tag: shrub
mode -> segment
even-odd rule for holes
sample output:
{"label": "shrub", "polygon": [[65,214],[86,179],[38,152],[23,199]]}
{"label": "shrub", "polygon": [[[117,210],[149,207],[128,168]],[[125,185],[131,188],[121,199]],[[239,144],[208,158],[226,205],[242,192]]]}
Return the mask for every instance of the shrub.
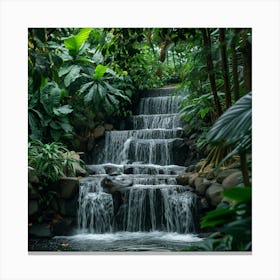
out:
{"label": "shrub", "polygon": [[29,143],[28,150],[28,164],[35,169],[39,176],[42,184],[46,184],[49,182],[53,182],[57,181],[61,177],[66,176],[65,173],[67,169],[71,171],[75,175],[74,163],[82,163],[82,161],[78,159],[72,158],[69,150],[65,148],[63,144],[56,142],[49,143],[45,144],[38,140],[34,140]]}

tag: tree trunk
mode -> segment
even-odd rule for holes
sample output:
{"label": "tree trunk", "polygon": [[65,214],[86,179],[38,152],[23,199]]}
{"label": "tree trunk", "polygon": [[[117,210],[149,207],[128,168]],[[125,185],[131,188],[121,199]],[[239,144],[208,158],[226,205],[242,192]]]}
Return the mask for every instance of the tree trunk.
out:
{"label": "tree trunk", "polygon": [[238,32],[235,28],[235,32],[233,40],[232,38],[231,46],[232,64],[233,85],[234,100],[237,101],[240,97],[239,90],[239,86],[238,69],[238,63],[236,51],[236,39],[238,35]]}
{"label": "tree trunk", "polygon": [[211,88],[214,98],[214,102],[217,112],[217,113],[219,117],[222,113],[222,110],[220,102],[218,97],[216,85],[214,69],[212,58],[211,49],[211,42],[209,33],[207,28],[206,28],[201,29],[201,30],[203,38],[205,50],[206,50],[206,56],[208,72]]}
{"label": "tree trunk", "polygon": [[252,57],[251,49],[251,45],[248,41],[247,39],[248,37],[247,33],[248,31],[247,29],[243,29],[241,32],[242,41],[241,50],[243,58],[243,64],[244,70],[243,68],[244,76],[244,88],[245,94],[252,91],[252,81],[251,77],[252,69],[251,71],[252,66],[251,65],[252,61],[251,55]]}
{"label": "tree trunk", "polygon": [[231,105],[231,96],[229,79],[229,75],[227,58],[226,47],[225,34],[225,30],[224,28],[220,28],[219,30],[219,34],[221,54],[222,69],[224,82],[224,87],[226,103],[226,108],[229,108]]}

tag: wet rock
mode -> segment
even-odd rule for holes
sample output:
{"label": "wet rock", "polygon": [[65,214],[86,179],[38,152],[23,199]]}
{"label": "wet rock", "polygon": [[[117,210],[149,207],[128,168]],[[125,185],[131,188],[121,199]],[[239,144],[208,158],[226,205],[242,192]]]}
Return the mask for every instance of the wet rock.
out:
{"label": "wet rock", "polygon": [[216,177],[214,171],[212,170],[210,171],[209,171],[205,174],[205,178],[209,180],[212,180]]}
{"label": "wet rock", "polygon": [[39,183],[39,179],[35,170],[35,169],[29,166],[28,167],[28,181],[31,183]]}
{"label": "wet rock", "polygon": [[60,191],[60,197],[64,199],[70,199],[72,198],[78,193],[79,189],[79,181],[77,178],[73,177],[64,177],[66,178],[61,178],[58,183],[58,187]]}
{"label": "wet rock", "polygon": [[31,216],[35,214],[39,211],[39,207],[38,202],[37,200],[30,200],[28,203],[28,216]]}
{"label": "wet rock", "polygon": [[197,173],[192,173],[189,177],[189,185],[193,187],[195,187],[194,183],[196,178],[200,175]]}
{"label": "wet rock", "polygon": [[132,186],[133,182],[131,179],[118,178],[114,178],[106,177],[101,181],[101,185],[105,190],[105,191],[112,194],[118,191],[120,191],[120,192],[129,187]]}
{"label": "wet rock", "polygon": [[104,136],[105,132],[105,128],[102,126],[100,125],[96,127],[93,132],[93,135],[96,139]]}
{"label": "wet rock", "polygon": [[87,165],[86,168],[87,173],[90,175],[102,174],[106,174],[106,172],[104,167],[100,165],[99,166],[97,165]]}
{"label": "wet rock", "polygon": [[[66,174],[68,177],[77,176],[85,176],[87,175],[87,171],[83,168],[81,166],[79,162],[74,162],[73,165],[73,167],[75,171],[74,174],[68,167],[66,170]],[[73,159],[78,160],[80,159],[80,155],[74,151],[70,151],[70,153],[64,153],[63,155],[65,159]]]}
{"label": "wet rock", "polygon": [[229,189],[234,187],[238,185],[242,182],[242,173],[241,171],[237,171],[233,173],[228,176],[223,180],[222,185],[224,189]]}
{"label": "wet rock", "polygon": [[194,182],[196,193],[200,195],[204,195],[207,188],[211,185],[211,181],[210,181],[205,178],[201,177],[197,177]]}
{"label": "wet rock", "polygon": [[223,191],[224,190],[221,184],[217,183],[213,183],[206,191],[206,197],[208,201],[211,205],[216,207],[221,201],[222,200],[222,196],[221,194]]}
{"label": "wet rock", "polygon": [[235,169],[224,169],[226,170],[222,170],[218,172],[217,176],[216,181],[221,184],[225,178],[232,174],[233,173],[234,173],[239,170]]}
{"label": "wet rock", "polygon": [[75,170],[75,175],[78,176],[87,176],[88,174],[87,172],[84,168],[83,169],[79,163],[75,162],[73,165],[73,166]]}
{"label": "wet rock", "polygon": [[182,185],[188,185],[189,183],[189,178],[191,175],[191,173],[190,172],[186,173],[187,172],[183,173],[182,173],[176,177],[177,184]]}
{"label": "wet rock", "polygon": [[121,175],[122,173],[122,168],[118,167],[120,166],[114,165],[106,165],[105,168],[106,174],[111,175],[109,176]]}

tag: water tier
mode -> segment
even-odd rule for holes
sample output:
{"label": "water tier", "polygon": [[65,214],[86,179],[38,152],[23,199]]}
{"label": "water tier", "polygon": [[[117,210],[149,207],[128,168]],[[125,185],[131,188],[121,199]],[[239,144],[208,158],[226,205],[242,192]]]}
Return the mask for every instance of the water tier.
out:
{"label": "water tier", "polygon": [[[193,213],[195,209],[195,195],[189,191],[189,187],[177,185],[176,175],[186,170],[178,158],[178,153],[184,153],[181,123],[177,112],[180,98],[168,95],[166,90],[162,96],[157,92],[155,96],[150,91],[141,99],[135,115],[131,117],[133,130],[115,131],[106,132],[103,156],[99,156],[99,164],[89,165],[88,169],[92,175],[80,181],[78,220],[79,230],[83,233],[106,233],[124,231],[132,232],[145,231],[157,231],[186,233],[195,231]],[[111,185],[107,185],[103,182],[110,182]]]}

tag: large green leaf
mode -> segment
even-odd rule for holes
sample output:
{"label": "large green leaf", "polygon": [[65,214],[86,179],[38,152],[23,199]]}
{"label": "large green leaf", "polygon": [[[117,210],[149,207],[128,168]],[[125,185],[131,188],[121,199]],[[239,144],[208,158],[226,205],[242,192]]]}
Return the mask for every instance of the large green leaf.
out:
{"label": "large green leaf", "polygon": [[96,84],[92,84],[94,85],[89,89],[88,93],[84,96],[84,101],[87,103],[91,102],[92,100],[93,102],[94,96],[96,96],[97,89],[97,85]]}
{"label": "large green leaf", "polygon": [[222,228],[222,231],[231,235],[239,241],[244,240],[249,241],[251,238],[251,217],[247,217],[249,218],[245,218],[234,221],[230,223],[229,223]]}
{"label": "large green leaf", "polygon": [[76,56],[79,52],[82,47],[82,46],[87,39],[89,35],[92,30],[92,28],[82,28],[77,35],[71,36],[68,38],[64,40],[64,44],[67,49],[69,50],[69,54],[73,56]]}
{"label": "large green leaf", "polygon": [[66,65],[68,64],[65,65],[60,68],[58,73],[59,77],[61,77],[69,73],[73,67],[73,65]]}
{"label": "large green leaf", "polygon": [[83,84],[79,90],[79,93],[82,94],[88,90],[90,86],[91,86],[95,83],[93,82],[90,82]]}
{"label": "large green leaf", "polygon": [[241,203],[247,203],[251,201],[252,191],[251,187],[235,187],[224,191],[223,194],[224,197],[234,200]]}
{"label": "large green leaf", "polygon": [[54,107],[58,107],[60,104],[60,91],[61,91],[57,84],[54,82],[48,82],[45,87],[41,89],[40,94],[40,101],[47,113],[51,115],[53,113],[53,109]]}
{"label": "large green leaf", "polygon": [[201,228],[210,227],[221,225],[226,223],[232,221],[235,216],[235,212],[233,209],[225,208],[221,208],[223,209],[218,209],[208,212],[201,220]]}
{"label": "large green leaf", "polygon": [[79,75],[81,68],[77,65],[73,65],[71,69],[67,75],[65,76],[64,81],[66,87],[70,87],[68,86],[79,77]]}
{"label": "large green leaf", "polygon": [[73,128],[69,123],[63,122],[65,123],[61,122],[63,123],[60,123],[60,125],[63,129],[65,132],[72,132]]}
{"label": "large green leaf", "polygon": [[252,126],[252,94],[248,92],[248,94],[239,99],[235,104],[231,107],[218,119],[209,132],[207,136],[208,141],[216,143],[223,142],[226,144],[231,144],[241,140],[244,136],[249,134],[251,130]]}
{"label": "large green leaf", "polygon": [[74,110],[69,106],[71,105],[64,105],[58,108],[54,108],[53,110],[54,114],[58,116],[62,115],[66,115],[72,112]]}
{"label": "large green leaf", "polygon": [[93,75],[94,79],[98,79],[97,80],[103,77],[107,69],[107,67],[100,64],[96,66],[95,71]]}

